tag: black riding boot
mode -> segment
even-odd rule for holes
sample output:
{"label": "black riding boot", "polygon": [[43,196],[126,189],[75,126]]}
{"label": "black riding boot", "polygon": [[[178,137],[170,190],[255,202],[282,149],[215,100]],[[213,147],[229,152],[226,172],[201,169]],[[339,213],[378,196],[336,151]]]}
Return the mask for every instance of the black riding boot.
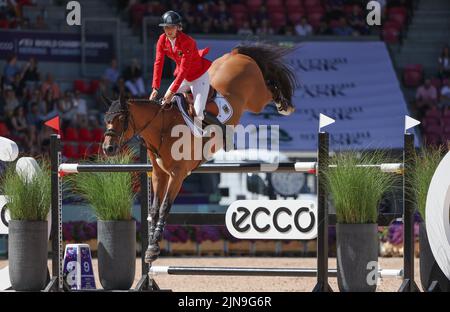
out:
{"label": "black riding boot", "polygon": [[206,125],[215,125],[220,127],[222,131],[223,137],[223,149],[227,152],[233,150],[234,146],[233,139],[233,134],[230,130],[230,132],[231,133],[227,134],[227,129],[226,125],[222,123],[213,115],[208,112],[205,112],[204,115],[204,120],[203,120]]}

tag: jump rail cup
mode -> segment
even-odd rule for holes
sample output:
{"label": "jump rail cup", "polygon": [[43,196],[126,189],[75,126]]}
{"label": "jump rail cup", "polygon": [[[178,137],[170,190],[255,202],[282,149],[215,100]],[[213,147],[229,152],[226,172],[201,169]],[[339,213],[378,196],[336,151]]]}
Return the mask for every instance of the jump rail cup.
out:
{"label": "jump rail cup", "polygon": [[[313,173],[317,175],[318,204],[318,220],[319,218],[317,245],[317,269],[288,269],[282,272],[275,268],[271,269],[255,268],[227,268],[214,268],[210,271],[221,272],[227,275],[245,274],[258,275],[244,271],[258,272],[262,274],[287,274],[291,273],[295,276],[317,276],[317,283],[313,291],[332,291],[328,283],[328,276],[335,276],[334,269],[328,270],[328,232],[329,218],[327,200],[329,195],[326,189],[323,172],[329,167],[335,167],[335,165],[329,165],[329,134],[321,131],[318,136],[318,147],[317,162],[280,163],[276,169],[269,167],[262,166],[258,163],[246,163],[204,164],[194,172],[199,173],[286,172],[300,172]],[[52,154],[52,214],[56,224],[62,224],[58,200],[62,195],[61,189],[57,187],[59,180],[54,178],[67,173],[96,172],[141,172],[141,216],[145,221],[148,215],[149,185],[147,173],[152,171],[152,166],[141,156],[141,164],[117,165],[60,164],[59,137],[53,134],[51,138]],[[414,247],[412,218],[413,212],[409,204],[413,195],[404,189],[404,229],[405,239],[404,244],[405,248],[404,265],[404,286],[399,290],[408,291],[414,290],[414,276],[413,255]],[[406,174],[412,166],[414,147],[414,135],[405,135],[404,148],[404,164],[358,165],[362,167],[375,167],[385,172],[403,174],[403,188],[405,188],[405,176],[409,178]],[[396,277],[403,276],[403,270],[384,270],[385,274],[379,273],[381,277]],[[167,269],[155,267],[149,268],[142,262],[143,273],[163,272]],[[56,268],[62,264],[54,252],[53,278],[58,279]],[[207,275],[207,269],[189,267],[189,273],[202,272]],[[145,289],[149,283],[143,276],[138,284],[139,288]],[[62,246],[62,233],[53,229],[52,233],[58,237],[57,241]],[[141,234],[144,239],[148,234],[148,228],[142,227]],[[150,280],[150,289],[159,289],[154,281]],[[180,268],[177,272],[182,275],[188,269]],[[146,247],[143,239],[142,246]]]}

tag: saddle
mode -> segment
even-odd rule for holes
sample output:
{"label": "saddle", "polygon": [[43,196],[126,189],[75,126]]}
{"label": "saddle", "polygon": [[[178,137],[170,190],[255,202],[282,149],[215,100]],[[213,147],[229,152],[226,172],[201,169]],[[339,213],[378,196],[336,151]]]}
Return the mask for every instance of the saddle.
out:
{"label": "saddle", "polygon": [[[206,103],[205,108],[205,113],[209,113],[216,118],[219,112],[217,104],[215,101],[216,95],[217,97],[217,91],[211,86],[210,86]],[[183,94],[187,111],[192,119],[196,116],[194,108],[194,101],[192,92],[189,90]]]}
{"label": "saddle", "polygon": [[[228,103],[224,103],[224,99],[219,97],[217,91],[210,86],[204,113],[203,126],[214,125],[220,127],[223,133],[224,149],[226,151],[232,150],[234,146],[232,138],[227,138],[226,125],[218,119],[222,119],[225,122],[232,114],[232,110]],[[190,119],[189,123],[193,124],[196,115],[194,107],[194,100],[191,90],[182,94],[176,94],[180,100],[178,106],[181,111],[182,115],[184,114],[185,121],[188,122],[186,118]],[[225,119],[221,118],[225,116]],[[219,110],[219,105],[221,106]]]}

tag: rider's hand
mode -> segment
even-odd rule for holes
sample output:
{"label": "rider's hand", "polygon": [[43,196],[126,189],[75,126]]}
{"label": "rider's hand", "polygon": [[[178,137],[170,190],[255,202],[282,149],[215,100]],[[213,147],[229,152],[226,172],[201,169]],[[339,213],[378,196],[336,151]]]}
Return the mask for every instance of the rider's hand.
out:
{"label": "rider's hand", "polygon": [[163,99],[163,105],[165,105],[169,104],[172,100],[175,93],[171,92],[173,91],[168,90],[167,91]]}
{"label": "rider's hand", "polygon": [[155,100],[158,94],[158,90],[157,89],[153,89],[153,90],[149,98],[149,100]]}

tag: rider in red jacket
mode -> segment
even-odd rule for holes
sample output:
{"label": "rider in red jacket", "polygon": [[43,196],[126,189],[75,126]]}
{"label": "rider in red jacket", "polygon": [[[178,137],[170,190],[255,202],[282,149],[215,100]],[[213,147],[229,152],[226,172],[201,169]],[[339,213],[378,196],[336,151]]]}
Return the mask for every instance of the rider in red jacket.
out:
{"label": "rider in red jacket", "polygon": [[172,99],[175,93],[181,93],[191,89],[194,100],[194,106],[197,117],[202,120],[210,85],[210,81],[208,72],[211,62],[203,57],[209,52],[208,48],[198,51],[196,42],[193,38],[182,32],[181,17],[177,12],[169,11],[162,16],[162,23],[158,25],[164,27],[164,32],[159,38],[157,43],[152,86],[153,90],[150,96],[150,101],[157,97],[160,86],[164,61],[164,57],[167,56],[175,61],[176,67],[174,74],[176,77],[165,94],[163,100],[163,104],[169,103]]}

